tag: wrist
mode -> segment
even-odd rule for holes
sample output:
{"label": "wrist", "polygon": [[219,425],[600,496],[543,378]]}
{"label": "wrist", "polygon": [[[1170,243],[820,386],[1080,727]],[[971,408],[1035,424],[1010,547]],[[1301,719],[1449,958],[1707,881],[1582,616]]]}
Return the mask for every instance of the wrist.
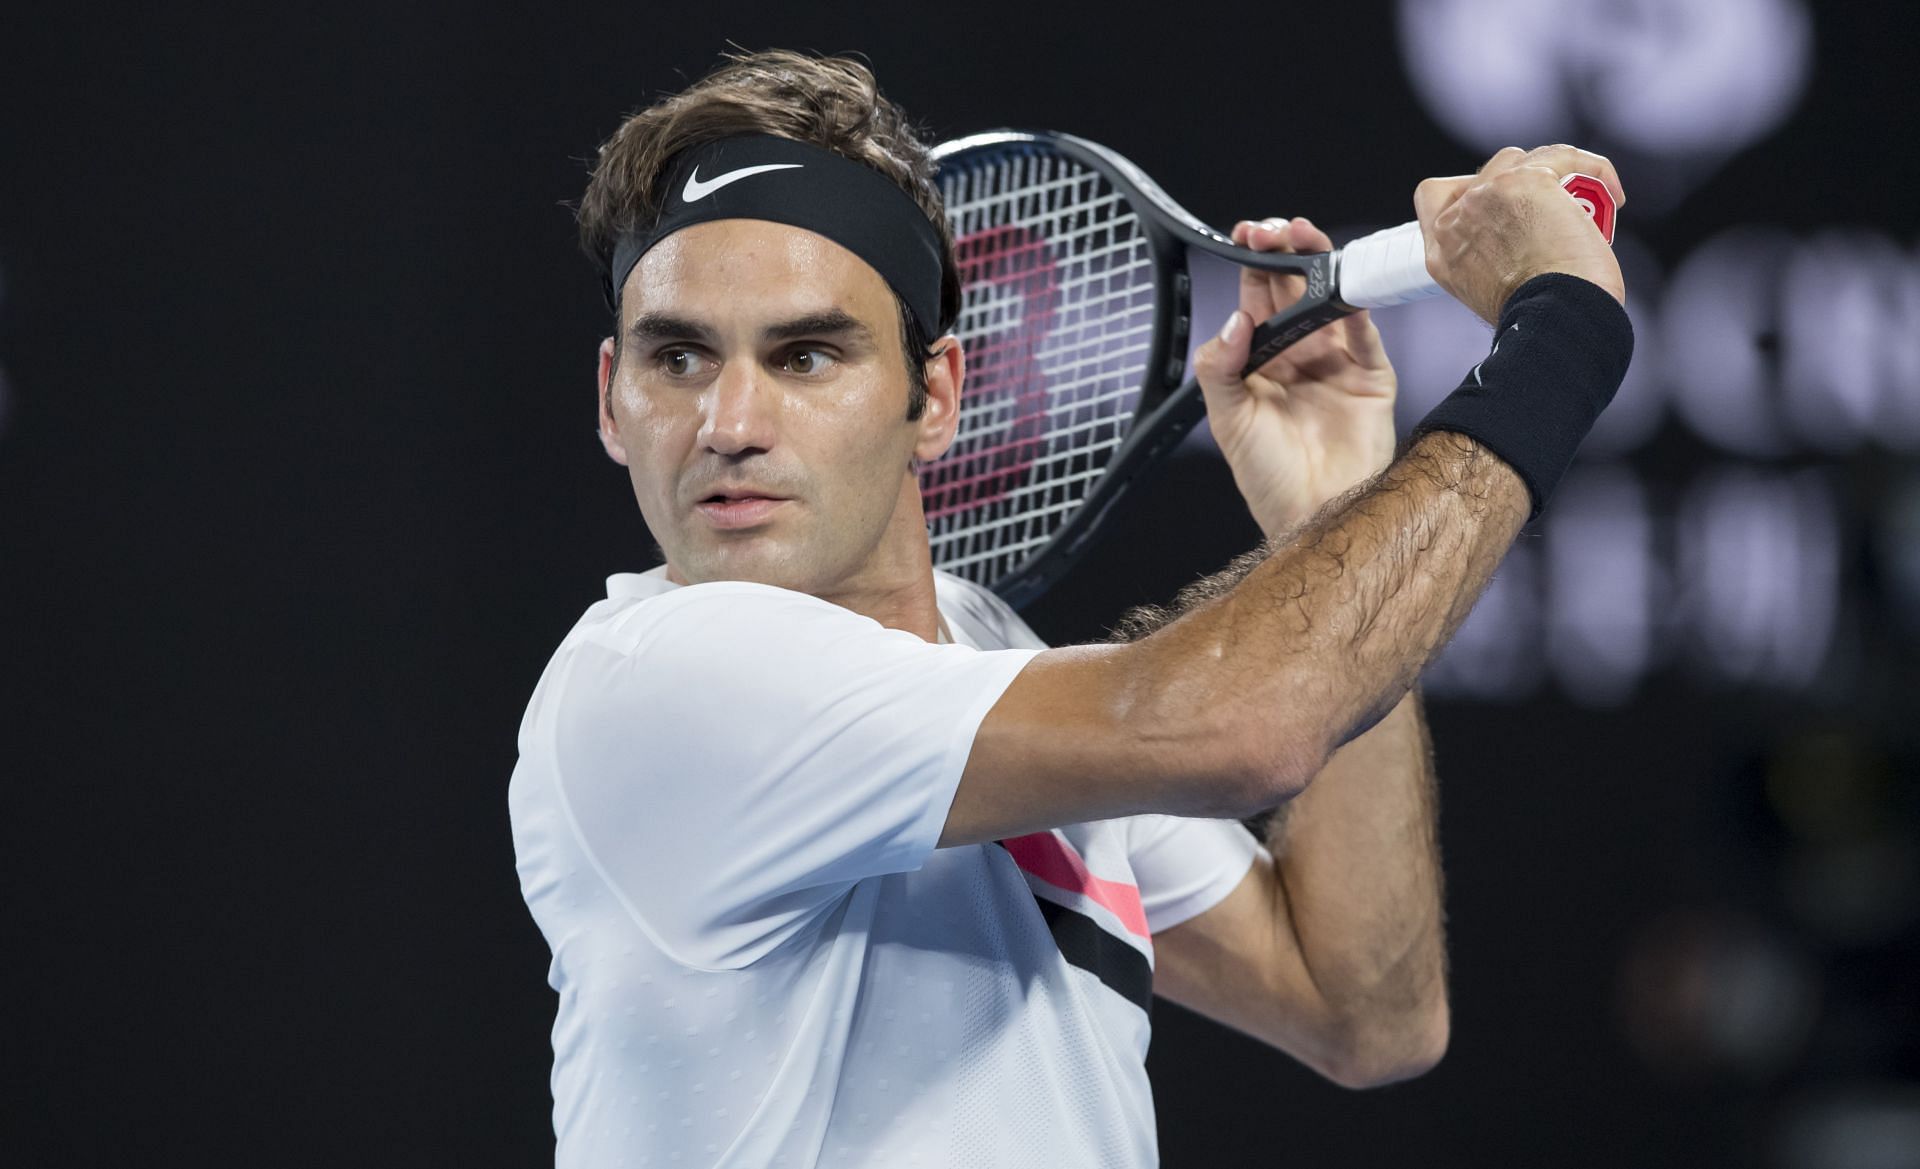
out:
{"label": "wrist", "polygon": [[1322,512],[1326,507],[1371,482],[1392,464],[1390,446],[1386,456],[1362,474],[1347,473],[1283,490],[1264,493],[1242,489],[1242,497],[1264,536],[1271,539],[1287,536]]}
{"label": "wrist", "polygon": [[1617,391],[1634,349],[1632,327],[1619,301],[1605,288],[1568,273],[1549,273],[1532,278],[1518,288],[1503,307],[1489,355],[1414,429],[1415,438],[1438,430],[1463,435],[1510,466],[1526,484],[1534,517],[1539,514],[1591,427]]}

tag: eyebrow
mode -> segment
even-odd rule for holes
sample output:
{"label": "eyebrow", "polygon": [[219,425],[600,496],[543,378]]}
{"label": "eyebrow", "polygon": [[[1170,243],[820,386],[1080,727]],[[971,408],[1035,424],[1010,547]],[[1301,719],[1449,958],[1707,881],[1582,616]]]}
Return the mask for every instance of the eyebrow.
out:
{"label": "eyebrow", "polygon": [[842,337],[854,343],[871,345],[873,341],[872,333],[865,324],[843,310],[835,309],[809,314],[770,326],[762,332],[767,340],[780,341],[811,337]]}
{"label": "eyebrow", "polygon": [[[763,339],[770,341],[782,341],[811,337],[840,337],[855,345],[873,345],[874,339],[871,330],[862,322],[843,310],[838,308],[807,314],[771,325],[762,330]],[[645,313],[635,319],[629,327],[628,336],[636,342],[682,340],[712,344],[717,334],[710,326],[693,320],[662,313]]]}
{"label": "eyebrow", "polygon": [[694,321],[661,313],[645,313],[635,319],[629,327],[628,336],[636,341],[688,340],[708,342],[714,338],[713,329]]}

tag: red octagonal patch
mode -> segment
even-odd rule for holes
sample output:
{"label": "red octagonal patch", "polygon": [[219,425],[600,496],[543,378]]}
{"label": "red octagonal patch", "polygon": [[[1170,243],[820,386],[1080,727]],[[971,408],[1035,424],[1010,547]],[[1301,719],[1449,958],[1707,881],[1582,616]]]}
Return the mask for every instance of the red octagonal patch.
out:
{"label": "red octagonal patch", "polygon": [[1581,173],[1574,173],[1564,178],[1562,186],[1588,213],[1608,244],[1612,244],[1614,237],[1615,204],[1611,194],[1600,179]]}

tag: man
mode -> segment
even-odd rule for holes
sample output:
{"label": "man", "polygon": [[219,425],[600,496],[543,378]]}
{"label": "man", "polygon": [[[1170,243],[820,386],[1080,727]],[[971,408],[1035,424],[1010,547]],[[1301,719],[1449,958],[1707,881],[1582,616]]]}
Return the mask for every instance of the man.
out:
{"label": "man", "polygon": [[[1141,1166],[1157,1162],[1145,1058],[1151,993],[1162,994],[1280,1047],[1354,1087],[1420,1074],[1442,1055],[1448,1028],[1432,793],[1414,679],[1455,627],[1620,380],[1630,345],[1618,266],[1556,180],[1576,168],[1618,185],[1606,160],[1564,147],[1501,152],[1475,177],[1427,181],[1415,196],[1436,278],[1500,330],[1500,345],[1394,460],[1393,374],[1364,314],[1327,329],[1242,381],[1251,325],[1298,291],[1266,275],[1245,278],[1241,307],[1197,360],[1214,432],[1270,544],[1119,644],[1048,650],[993,596],[932,570],[914,467],[951,442],[964,381],[953,249],[922,147],[857,63],[761,53],[630,119],[602,150],[581,213],[583,241],[606,271],[617,320],[599,361],[600,428],[667,560],[653,573],[616,576],[557,651],[527,709],[510,796],[523,892],[553,951],[555,1124],[561,1165]],[[1237,225],[1234,238],[1259,249],[1326,248],[1326,236],[1298,219]],[[1283,805],[1265,850],[1229,819]]]}

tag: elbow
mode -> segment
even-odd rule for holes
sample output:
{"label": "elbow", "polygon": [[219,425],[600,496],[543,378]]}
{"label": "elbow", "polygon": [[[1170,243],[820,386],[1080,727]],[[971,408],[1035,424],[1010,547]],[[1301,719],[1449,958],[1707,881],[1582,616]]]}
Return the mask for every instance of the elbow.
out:
{"label": "elbow", "polygon": [[1240,818],[1264,812],[1301,794],[1325,766],[1338,744],[1341,724],[1327,703],[1306,699],[1316,688],[1307,682],[1285,688],[1297,697],[1282,706],[1271,699],[1276,687],[1257,695],[1225,690],[1214,672],[1193,668],[1193,663],[1218,657],[1222,651],[1170,653],[1157,636],[1127,646],[1112,659],[1120,679],[1112,722],[1159,760],[1165,772],[1191,776],[1209,806],[1183,810],[1182,814]]}
{"label": "elbow", "polygon": [[1418,1016],[1386,1025],[1351,1029],[1332,1055],[1317,1070],[1336,1085],[1353,1090],[1365,1090],[1414,1079],[1434,1069],[1444,1056],[1450,1039],[1450,1014],[1444,1002]]}
{"label": "elbow", "polygon": [[1223,770],[1229,777],[1230,793],[1236,805],[1230,814],[1241,817],[1259,814],[1300,796],[1323,770],[1332,754],[1324,736],[1314,734],[1311,727],[1274,727],[1257,742],[1243,743],[1230,759],[1223,761]]}

